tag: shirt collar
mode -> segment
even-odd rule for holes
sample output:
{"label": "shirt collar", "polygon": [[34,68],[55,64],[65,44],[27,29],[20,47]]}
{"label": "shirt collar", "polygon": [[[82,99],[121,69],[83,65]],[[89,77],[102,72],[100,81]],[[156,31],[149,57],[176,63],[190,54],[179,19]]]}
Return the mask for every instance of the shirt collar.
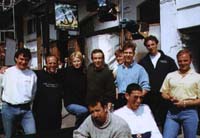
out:
{"label": "shirt collar", "polygon": [[134,60],[128,67],[124,65],[124,62],[122,65],[123,68],[131,68],[136,64]]}

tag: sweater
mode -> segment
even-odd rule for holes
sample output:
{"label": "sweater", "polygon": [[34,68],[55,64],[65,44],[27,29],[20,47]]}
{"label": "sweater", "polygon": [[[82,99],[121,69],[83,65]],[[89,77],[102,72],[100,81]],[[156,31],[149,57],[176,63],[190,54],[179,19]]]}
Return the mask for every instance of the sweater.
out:
{"label": "sweater", "polygon": [[87,75],[87,100],[91,99],[90,98],[103,96],[105,98],[110,102],[114,101],[115,97],[115,89],[114,78],[112,73],[109,69],[107,65],[105,65],[105,67],[100,70],[95,70],[93,63],[88,66]]}
{"label": "sweater", "polygon": [[99,126],[95,125],[92,119],[91,115],[86,118],[86,119],[78,129],[74,130],[73,134],[73,138],[90,138],[88,137],[95,138],[132,138],[130,129],[128,125],[124,120],[117,116],[111,113],[108,113],[108,120],[103,126]]}
{"label": "sweater", "polygon": [[72,67],[69,67],[64,70],[64,80],[63,84],[64,88],[64,103],[65,107],[70,104],[74,104],[85,105],[86,89],[86,74],[84,73],[82,68],[76,69]]}

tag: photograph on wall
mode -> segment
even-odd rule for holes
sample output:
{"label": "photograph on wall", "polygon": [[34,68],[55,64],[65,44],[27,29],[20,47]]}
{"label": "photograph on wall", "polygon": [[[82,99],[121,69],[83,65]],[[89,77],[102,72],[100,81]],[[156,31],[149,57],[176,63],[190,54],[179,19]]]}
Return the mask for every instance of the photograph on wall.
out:
{"label": "photograph on wall", "polygon": [[55,7],[54,5],[55,11],[55,25],[57,29],[68,30],[77,30],[78,28],[78,5],[72,4],[63,3],[59,2],[55,2]]}

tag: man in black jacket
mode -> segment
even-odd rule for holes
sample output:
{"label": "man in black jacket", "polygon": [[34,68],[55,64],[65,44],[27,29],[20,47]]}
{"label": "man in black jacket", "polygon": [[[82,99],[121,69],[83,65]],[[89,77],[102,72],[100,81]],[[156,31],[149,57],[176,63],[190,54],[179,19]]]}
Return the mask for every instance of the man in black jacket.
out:
{"label": "man in black jacket", "polygon": [[163,98],[161,97],[160,90],[162,83],[167,74],[170,72],[177,70],[177,66],[174,60],[170,57],[166,55],[160,50],[158,50],[158,40],[155,36],[149,35],[151,36],[146,37],[144,41],[144,44],[147,49],[150,52],[138,63],[140,64],[144,67],[148,74],[149,75],[151,90],[145,97],[144,103],[148,104],[150,107],[152,111],[156,121],[157,125],[162,129],[164,123],[167,110],[167,104]]}

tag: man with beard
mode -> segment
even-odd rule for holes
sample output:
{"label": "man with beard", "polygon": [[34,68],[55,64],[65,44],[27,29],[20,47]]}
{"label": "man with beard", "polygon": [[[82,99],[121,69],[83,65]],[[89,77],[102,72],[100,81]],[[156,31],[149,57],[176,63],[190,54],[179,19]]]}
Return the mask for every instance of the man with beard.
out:
{"label": "man with beard", "polygon": [[77,130],[74,130],[73,137],[76,138],[90,138],[88,137],[95,138],[132,138],[130,130],[127,123],[121,118],[109,112],[109,111],[106,100],[105,100],[101,97],[95,97],[89,101],[88,102],[89,112],[90,110],[91,115],[86,118],[86,119]]}

